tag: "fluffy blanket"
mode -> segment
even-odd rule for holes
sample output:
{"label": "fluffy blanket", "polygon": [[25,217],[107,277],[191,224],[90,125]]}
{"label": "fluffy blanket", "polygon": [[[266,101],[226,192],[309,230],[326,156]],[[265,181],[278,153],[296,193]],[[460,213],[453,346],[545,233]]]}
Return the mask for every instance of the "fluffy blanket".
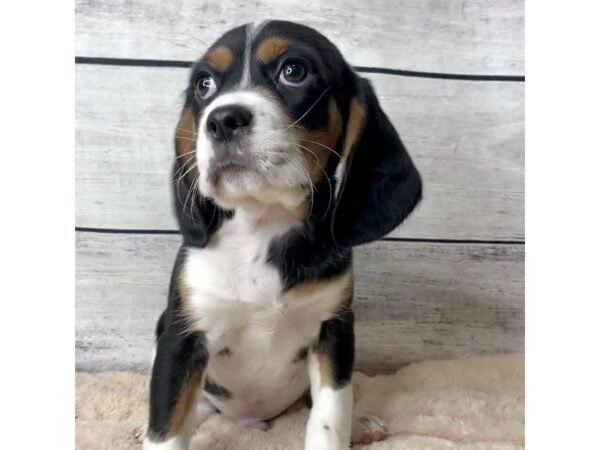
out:
{"label": "fluffy blanket", "polygon": [[[389,435],[387,440],[356,448],[375,450],[391,449],[414,450],[428,449],[497,450],[524,448],[524,355],[514,354],[449,361],[428,361],[410,365],[393,374],[370,377],[358,372],[353,377],[356,402],[363,408],[373,412],[387,423]],[[146,422],[148,382],[148,376],[124,372],[105,372],[101,373],[76,373],[76,447],[83,450],[106,449],[138,449],[142,446],[135,441],[134,430]],[[268,431],[244,428],[220,415],[213,416],[198,429],[191,446],[191,450],[299,450],[303,449],[304,429],[309,410],[305,408],[276,418]]]}

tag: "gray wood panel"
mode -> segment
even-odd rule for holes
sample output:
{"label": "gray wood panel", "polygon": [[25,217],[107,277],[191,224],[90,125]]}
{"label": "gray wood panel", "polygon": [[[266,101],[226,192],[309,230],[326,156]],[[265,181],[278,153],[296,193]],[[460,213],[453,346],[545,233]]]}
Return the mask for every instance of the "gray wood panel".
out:
{"label": "gray wood panel", "polygon": [[[394,236],[429,238],[520,240],[524,235],[524,89],[523,83],[480,82],[411,78],[369,73],[384,108],[393,121],[422,174],[425,186],[424,201],[410,219],[394,232]],[[176,229],[170,210],[169,175],[172,158],[172,138],[181,103],[181,93],[186,83],[187,71],[183,69],[78,65],[76,69],[76,226],[135,229]]]}
{"label": "gray wood panel", "polygon": [[195,60],[209,44],[230,28],[251,21],[261,21],[268,18],[292,19],[313,27],[326,34],[341,50],[348,60],[355,65],[397,68],[429,72],[524,75],[524,0],[429,0],[425,1],[399,0],[392,2],[388,0],[331,0],[317,4],[300,0],[255,0],[250,2],[218,0],[180,0],[159,2],[155,0],[76,0],[76,55],[83,56]]}
{"label": "gray wood panel", "polygon": [[[523,350],[524,341],[523,272],[524,245],[452,244],[389,242],[378,242],[357,249],[355,259],[358,368],[373,372],[390,370],[410,362],[431,358],[449,358]],[[76,238],[76,363],[79,370],[131,369],[146,370],[149,363],[155,322],[165,305],[171,267],[180,241],[179,236],[165,235],[110,234],[78,232]]]}

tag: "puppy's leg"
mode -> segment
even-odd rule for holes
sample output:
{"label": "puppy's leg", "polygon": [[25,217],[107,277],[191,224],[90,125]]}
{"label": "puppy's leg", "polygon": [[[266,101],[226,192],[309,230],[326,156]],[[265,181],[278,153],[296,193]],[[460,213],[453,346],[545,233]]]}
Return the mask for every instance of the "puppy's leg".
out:
{"label": "puppy's leg", "polygon": [[311,387],[312,407],[306,430],[305,450],[335,450],[346,449],[350,447],[353,400],[351,378],[354,360],[354,338],[353,327],[354,317],[351,309],[345,309],[338,317],[325,321],[322,325],[319,341],[311,350],[309,354],[309,375]]}
{"label": "puppy's leg", "polygon": [[[150,415],[147,435],[144,441],[144,450],[187,450],[194,430],[197,425],[197,407],[203,374],[208,360],[204,334],[195,332],[191,333],[186,331],[181,320],[173,320],[160,336],[158,340],[150,387]],[[201,406],[204,412],[208,411],[207,405]]]}
{"label": "puppy's leg", "polygon": [[[193,429],[194,431],[196,429],[215,412],[216,412],[216,408],[205,397],[200,394],[197,394],[201,397],[197,404],[195,412],[195,419]],[[140,426],[133,430],[133,435],[137,442],[142,443],[146,437],[148,430],[148,425],[147,423],[141,426]]]}

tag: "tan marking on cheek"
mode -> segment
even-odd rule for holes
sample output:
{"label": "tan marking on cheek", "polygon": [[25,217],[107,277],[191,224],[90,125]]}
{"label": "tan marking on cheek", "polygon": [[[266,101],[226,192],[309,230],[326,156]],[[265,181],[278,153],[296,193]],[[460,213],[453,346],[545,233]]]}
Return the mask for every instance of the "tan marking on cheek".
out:
{"label": "tan marking on cheek", "polygon": [[264,40],[259,46],[256,53],[256,57],[258,61],[264,64],[270,63],[276,60],[284,53],[288,46],[287,41],[280,37],[271,37]]}
{"label": "tan marking on cheek", "polygon": [[342,120],[340,112],[335,100],[331,97],[328,107],[328,123],[325,129],[310,130],[302,128],[300,132],[300,147],[304,154],[308,165],[308,170],[312,184],[316,184],[325,177],[325,169],[330,157],[335,154],[335,148],[342,131]]}
{"label": "tan marking on cheek", "polygon": [[215,70],[219,72],[224,72],[228,70],[231,66],[233,61],[233,54],[230,48],[226,46],[220,46],[213,49],[208,52],[205,58],[209,65]]}
{"label": "tan marking on cheek", "polygon": [[182,429],[189,414],[192,414],[192,410],[196,402],[196,393],[201,383],[204,370],[199,368],[193,371],[185,382],[179,394],[169,422],[168,435],[171,436],[177,435]]}
{"label": "tan marking on cheek", "polygon": [[192,169],[195,163],[195,148],[198,136],[197,134],[194,116],[191,107],[186,107],[182,112],[179,122],[178,122],[175,134],[175,143],[178,167],[177,177],[185,174],[185,180],[190,187],[196,179],[198,174],[196,167]]}

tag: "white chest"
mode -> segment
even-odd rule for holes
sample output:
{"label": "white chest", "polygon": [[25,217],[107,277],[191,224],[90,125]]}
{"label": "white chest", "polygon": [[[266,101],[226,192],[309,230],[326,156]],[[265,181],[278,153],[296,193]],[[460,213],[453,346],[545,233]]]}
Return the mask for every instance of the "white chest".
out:
{"label": "white chest", "polygon": [[[348,298],[352,277],[350,271],[334,280],[310,283],[284,292],[280,274],[276,267],[266,262],[269,246],[273,238],[288,231],[299,223],[287,217],[271,217],[269,222],[251,220],[240,214],[222,225],[205,249],[189,249],[183,269],[181,282],[186,288],[184,307],[195,329],[205,333],[210,356],[207,373],[234,394],[233,398],[217,406],[225,413],[234,416],[270,417],[293,401],[306,389],[308,381],[304,362],[294,362],[299,350],[311,344],[318,336],[322,322],[333,316],[343,300]],[[226,347],[228,357],[218,356]]]}
{"label": "white chest", "polygon": [[205,332],[211,341],[228,332],[242,323],[255,322],[262,322],[261,316],[270,316],[281,307],[281,296],[282,286],[281,277],[276,267],[267,263],[269,245],[274,238],[285,233],[298,223],[290,217],[280,217],[276,216],[266,223],[239,212],[233,219],[225,222],[212,238],[208,246],[203,249],[188,249],[182,280],[190,295],[186,300],[186,307],[196,321],[197,328]]}

